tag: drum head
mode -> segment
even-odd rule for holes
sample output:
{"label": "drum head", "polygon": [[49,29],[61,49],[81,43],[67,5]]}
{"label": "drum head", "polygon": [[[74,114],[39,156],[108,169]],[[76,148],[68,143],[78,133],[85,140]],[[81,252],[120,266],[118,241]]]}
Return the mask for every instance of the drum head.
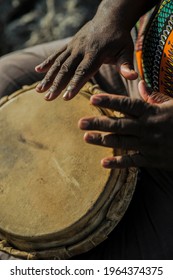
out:
{"label": "drum head", "polygon": [[58,246],[68,246],[82,240],[99,225],[101,219],[98,211],[104,212],[112,196],[118,192],[124,179],[120,180],[121,184],[116,185],[118,178],[121,178],[119,170],[110,171],[101,167],[100,161],[103,157],[112,155],[111,149],[104,148],[86,144],[83,140],[83,133],[77,126],[78,120],[85,116],[96,116],[102,114],[99,109],[89,104],[89,94],[80,92],[71,102],[66,102],[60,97],[52,102],[46,102],[41,95],[35,92],[34,87],[17,93],[0,107],[0,160],[1,164],[0,171],[0,232],[10,243],[23,250],[37,249],[43,249]]}

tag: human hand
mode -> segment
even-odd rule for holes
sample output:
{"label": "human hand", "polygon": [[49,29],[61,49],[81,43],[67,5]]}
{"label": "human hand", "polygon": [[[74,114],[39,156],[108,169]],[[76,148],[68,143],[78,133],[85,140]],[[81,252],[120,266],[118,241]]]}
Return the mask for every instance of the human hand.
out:
{"label": "human hand", "polygon": [[172,161],[173,159],[173,99],[160,93],[150,93],[143,80],[139,84],[139,92],[145,101],[138,99],[131,99],[128,97],[118,96],[107,94],[99,94],[91,97],[91,104],[109,109],[118,111],[125,114],[124,118],[108,117],[104,116],[96,117],[82,118],[79,122],[79,128],[91,131],[85,133],[84,139],[87,143],[114,148],[121,148],[122,150],[133,151],[126,155],[114,156],[102,159],[101,162],[102,166],[106,168],[125,168],[133,166],[138,167],[147,167],[167,169],[173,169]]}
{"label": "human hand", "polygon": [[67,88],[63,97],[65,100],[69,100],[75,96],[83,85],[96,73],[102,64],[115,64],[119,72],[127,79],[136,79],[138,75],[133,69],[133,43],[130,35],[130,31],[123,30],[115,20],[110,18],[104,21],[102,15],[96,17],[85,25],[74,37],[70,42],[61,49],[57,51],[35,68],[37,72],[46,73],[44,79],[37,85],[36,90],[39,92],[44,92],[48,90],[44,98],[49,101],[55,99],[67,86]]}

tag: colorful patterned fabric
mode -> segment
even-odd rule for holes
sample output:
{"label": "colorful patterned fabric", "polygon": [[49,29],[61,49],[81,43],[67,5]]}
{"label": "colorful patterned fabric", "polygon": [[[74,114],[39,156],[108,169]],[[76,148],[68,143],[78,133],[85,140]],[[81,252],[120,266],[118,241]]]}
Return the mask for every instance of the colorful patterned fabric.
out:
{"label": "colorful patterned fabric", "polygon": [[146,28],[152,14],[153,10],[151,10],[146,14],[141,17],[136,26],[137,38],[135,44],[136,57],[138,66],[139,74],[140,74],[142,78],[143,76],[142,57],[142,52],[143,44],[145,33]]}
{"label": "colorful patterned fabric", "polygon": [[159,6],[156,10],[151,20],[145,36],[143,46],[142,65],[144,77],[147,83],[153,90],[158,91],[173,96],[173,0],[163,0]]}

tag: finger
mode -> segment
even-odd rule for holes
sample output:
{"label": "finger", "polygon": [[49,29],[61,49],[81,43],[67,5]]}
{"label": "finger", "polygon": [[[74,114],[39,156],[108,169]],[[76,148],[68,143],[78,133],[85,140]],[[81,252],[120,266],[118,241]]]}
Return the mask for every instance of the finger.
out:
{"label": "finger", "polygon": [[125,118],[112,118],[104,116],[100,116],[102,117],[96,117],[84,118],[80,119],[78,123],[78,127],[83,130],[95,130],[107,132],[113,132],[117,134],[126,135],[131,135],[140,136],[141,132],[141,126],[139,122],[135,119]]}
{"label": "finger", "polygon": [[162,93],[158,92],[154,92],[154,90],[152,93],[151,89],[148,89],[147,85],[144,80],[141,80],[138,85],[139,92],[141,96],[145,101],[146,102],[152,104],[161,104],[168,101],[172,99],[171,97]]}
{"label": "finger", "polygon": [[125,62],[121,64],[119,68],[119,71],[122,76],[126,79],[130,80],[134,80],[138,78],[138,73],[134,70],[134,66],[132,65],[128,62]]}
{"label": "finger", "polygon": [[115,168],[121,168],[138,167],[142,167],[147,166],[147,162],[143,156],[138,153],[134,153],[136,154],[132,154],[126,155],[113,157],[105,158],[101,160],[101,163],[104,168],[114,169]]}
{"label": "finger", "polygon": [[63,53],[67,48],[67,45],[63,46],[60,50],[55,52],[46,59],[40,64],[35,67],[35,71],[38,72],[47,72],[49,69],[53,64],[57,57]]}
{"label": "finger", "polygon": [[131,39],[131,43],[127,45],[129,46],[125,48],[124,48],[120,54],[118,59],[117,62],[117,68],[119,72],[124,78],[129,80],[133,80],[137,79],[138,75],[138,73],[134,70],[133,59],[134,48],[132,40]]}
{"label": "finger", "polygon": [[69,52],[65,52],[56,58],[56,59],[45,76],[44,78],[36,87],[37,92],[45,92],[52,84],[54,79],[59,71],[61,67],[61,66],[69,56],[70,54]]}
{"label": "finger", "polygon": [[101,62],[99,65],[96,61],[97,59],[96,54],[94,54],[93,52],[91,53],[86,54],[84,58],[80,64],[77,68],[74,75],[69,84],[66,91],[63,96],[64,100],[69,100],[73,98],[79,91],[82,87],[89,79],[92,76],[96,73],[101,65]]}
{"label": "finger", "polygon": [[140,145],[139,141],[137,137],[127,136],[119,136],[115,134],[106,134],[94,132],[86,132],[84,135],[84,139],[87,143],[101,146],[113,148],[120,148],[124,150],[138,150],[140,149]]}
{"label": "finger", "polygon": [[130,99],[132,98],[117,95],[109,94],[98,94],[96,95],[91,97],[90,100],[93,105],[102,107],[121,112],[122,113],[135,117],[139,117],[143,115],[146,111],[147,110],[153,111],[156,109],[155,108],[139,99]]}
{"label": "finger", "polygon": [[141,80],[138,84],[138,86],[139,92],[144,101],[150,103],[154,103],[149,101],[151,100],[149,100],[151,92],[152,92],[151,89],[148,88],[147,85],[144,80]]}
{"label": "finger", "polygon": [[60,94],[66,87],[74,73],[81,60],[81,56],[80,55],[76,55],[76,57],[72,56],[69,57],[62,65],[59,71],[53,81],[51,86],[49,90],[45,96],[45,99],[49,101],[54,100],[57,96],[61,95]]}

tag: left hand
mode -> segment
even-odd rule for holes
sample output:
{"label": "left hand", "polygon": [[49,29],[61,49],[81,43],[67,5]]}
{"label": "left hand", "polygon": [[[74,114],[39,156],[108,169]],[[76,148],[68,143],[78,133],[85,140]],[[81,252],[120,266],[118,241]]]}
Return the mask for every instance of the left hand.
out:
{"label": "left hand", "polygon": [[126,115],[122,118],[110,117],[105,116],[82,118],[79,122],[79,128],[91,131],[84,134],[84,139],[87,143],[114,148],[120,148],[124,150],[134,151],[133,152],[125,155],[113,156],[101,160],[102,166],[106,168],[125,168],[134,166],[137,167],[147,167],[167,169],[173,169],[173,99],[160,93],[149,93],[149,92],[143,80],[139,84],[139,91],[144,100],[136,99],[132,99],[128,97],[119,96],[107,94],[99,94],[91,97],[91,104],[98,106],[107,108],[118,111]]}
{"label": "left hand", "polygon": [[[44,79],[37,85],[36,90],[41,93],[46,92],[45,98],[48,102],[58,97],[66,87],[63,97],[66,101],[72,99],[79,91],[84,84],[97,73],[101,65],[106,64],[110,64],[114,65],[119,73],[126,79],[132,80],[137,79],[138,75],[134,69],[133,62],[134,46],[130,31],[132,27],[128,22],[130,17],[128,8],[123,14],[126,18],[125,22],[120,12],[120,7],[122,4],[122,0],[118,0],[119,4],[115,1],[106,0],[102,1],[96,14],[93,19],[85,24],[65,46],[57,50],[39,65],[36,66],[35,70],[40,73],[45,73]],[[115,11],[113,10],[113,6],[115,6]]]}

